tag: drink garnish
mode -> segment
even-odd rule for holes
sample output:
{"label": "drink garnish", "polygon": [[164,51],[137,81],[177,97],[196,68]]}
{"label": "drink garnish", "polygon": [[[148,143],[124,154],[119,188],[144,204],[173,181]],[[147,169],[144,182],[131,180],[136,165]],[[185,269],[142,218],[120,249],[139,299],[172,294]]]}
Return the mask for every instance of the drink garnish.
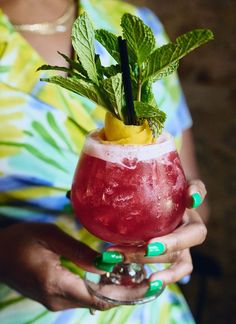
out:
{"label": "drink garnish", "polygon": [[[95,30],[86,12],[84,12],[75,20],[72,30],[72,45],[75,51],[76,55],[74,60],[61,53],[58,53],[69,63],[69,67],[45,65],[41,66],[38,70],[56,70],[66,72],[68,76],[63,76],[59,75],[40,79],[44,81],[56,84],[62,87],[87,98],[99,105],[102,106],[116,118],[120,120],[125,124],[130,124],[127,114],[124,89],[122,77],[121,62],[118,43],[118,36],[104,29],[99,29]],[[151,130],[154,138],[158,137],[162,130],[166,119],[166,115],[158,106],[155,99],[152,88],[152,84],[157,80],[164,78],[177,70],[180,59],[201,45],[208,42],[214,38],[213,33],[208,29],[196,29],[179,36],[175,41],[162,46],[158,46],[151,28],[144,24],[141,19],[131,14],[125,13],[121,19],[122,37],[126,40],[129,57],[129,63],[132,87],[134,109],[135,115],[133,124],[138,126],[142,125],[146,122]],[[114,60],[114,64],[109,66],[104,66],[101,61],[100,56],[95,51],[95,41],[98,41],[108,52]]]}

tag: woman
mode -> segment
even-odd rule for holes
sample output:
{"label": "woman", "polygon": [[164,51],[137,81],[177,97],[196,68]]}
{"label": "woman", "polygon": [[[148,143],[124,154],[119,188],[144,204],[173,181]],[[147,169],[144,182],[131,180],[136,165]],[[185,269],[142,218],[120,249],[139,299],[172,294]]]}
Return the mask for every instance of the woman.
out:
{"label": "woman", "polygon": [[[86,10],[93,21],[96,28],[105,28],[117,33],[119,28],[120,18],[124,12],[130,12],[139,16],[154,30],[159,46],[167,41],[162,25],[148,9],[139,9],[120,1],[100,0],[81,0],[79,4],[68,0],[46,0],[42,1],[30,0],[0,0],[0,33],[1,37],[0,104],[1,141],[0,186],[2,191],[0,212],[2,228],[0,232],[0,279],[3,283],[0,292],[1,307],[0,322],[5,323],[87,323],[108,322],[117,323],[149,323],[153,322],[164,323],[171,321],[178,323],[192,323],[193,319],[183,298],[177,287],[173,284],[192,271],[192,266],[189,248],[205,241],[206,229],[198,213],[192,209],[188,209],[184,217],[183,225],[171,234],[147,243],[159,242],[163,247],[162,254],[158,253],[152,257],[145,257],[145,249],[137,254],[136,249],[120,251],[128,261],[148,263],[170,262],[171,266],[167,269],[151,275],[150,283],[158,279],[168,285],[163,294],[154,302],[139,306],[114,308],[89,294],[82,279],[60,266],[60,256],[64,256],[84,269],[96,272],[103,272],[94,266],[94,260],[98,253],[91,248],[99,249],[100,243],[83,229],[75,225],[69,203],[65,196],[66,191],[70,189],[74,168],[83,143],[84,135],[82,128],[87,131],[102,124],[104,114],[103,110],[86,100],[55,86],[40,82],[36,69],[45,62],[55,65],[62,65],[61,58],[56,51],[72,56],[70,35],[72,23],[77,15],[82,9]],[[168,115],[166,127],[175,137],[181,152],[181,156],[186,175],[190,182],[189,193],[189,208],[198,206],[206,195],[204,184],[196,180],[198,176],[193,150],[190,129],[191,121],[176,74],[155,84],[158,100]],[[97,48],[103,60],[109,62],[109,57],[102,48]],[[88,308],[108,311],[90,315]],[[51,24],[42,23],[52,20]]]}

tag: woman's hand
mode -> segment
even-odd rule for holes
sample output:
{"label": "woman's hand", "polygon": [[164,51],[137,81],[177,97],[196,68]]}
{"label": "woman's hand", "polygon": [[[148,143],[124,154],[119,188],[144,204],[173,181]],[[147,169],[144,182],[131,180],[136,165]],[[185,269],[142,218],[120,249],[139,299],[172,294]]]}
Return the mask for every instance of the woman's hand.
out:
{"label": "woman's hand", "polygon": [[123,257],[125,263],[131,263],[133,262],[146,264],[149,263],[170,263],[171,265],[165,270],[152,274],[149,279],[150,283],[160,280],[164,285],[176,282],[192,272],[192,262],[189,249],[192,247],[203,243],[206,237],[207,229],[197,211],[193,209],[198,207],[204,199],[206,195],[206,190],[204,184],[199,180],[189,182],[188,197],[188,207],[184,215],[182,223],[175,231],[167,235],[150,240],[146,246],[140,247],[129,247],[113,246],[107,250],[112,254],[114,250],[120,253]]}
{"label": "woman's hand", "polygon": [[102,310],[106,310],[112,307],[111,305],[101,301],[90,295],[82,279],[61,266],[59,257],[63,256],[72,261],[76,264],[89,271],[100,273],[104,273],[95,268],[93,264],[98,253],[93,250],[84,244],[72,238],[62,231],[57,226],[50,224],[25,223],[11,226],[5,229],[0,231],[0,281],[4,282],[24,295],[41,303],[46,306],[49,310],[56,311],[72,308],[82,307]]}
{"label": "woman's hand", "polygon": [[[25,223],[11,226],[6,229],[0,231],[0,281],[4,282],[24,295],[41,303],[51,310],[56,311],[65,309],[82,307],[103,310],[109,309],[113,306],[90,295],[83,280],[61,266],[60,257],[63,256],[88,271],[100,273],[113,270],[105,263],[99,263],[100,270],[94,266],[95,260],[101,258],[99,254],[84,244],[74,239],[62,231],[57,226],[50,224]],[[181,225],[174,231],[168,235],[150,240],[146,247],[135,248],[114,246],[104,253],[113,254],[116,250],[115,257],[118,261],[144,263],[172,263],[168,269],[152,274],[142,288],[143,292],[148,291],[161,282],[161,286],[177,281],[192,271],[192,263],[189,248],[202,243],[206,236],[206,228],[197,212],[192,209],[187,209]],[[190,184],[188,193],[189,207],[199,204],[204,198],[206,194],[204,185],[199,181],[195,181]],[[116,295],[125,296],[130,295],[131,290],[121,286],[109,288]]]}

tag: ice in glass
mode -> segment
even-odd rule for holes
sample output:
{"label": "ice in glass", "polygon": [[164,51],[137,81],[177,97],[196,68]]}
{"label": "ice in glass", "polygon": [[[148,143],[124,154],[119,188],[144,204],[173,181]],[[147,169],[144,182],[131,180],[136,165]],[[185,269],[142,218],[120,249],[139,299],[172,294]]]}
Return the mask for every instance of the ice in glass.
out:
{"label": "ice in glass", "polygon": [[78,218],[85,228],[96,236],[105,241],[118,244],[141,245],[150,239],[158,236],[162,236],[173,231],[180,224],[186,205],[186,194],[187,184],[174,143],[173,138],[167,133],[163,133],[155,144],[141,145],[118,145],[101,143],[97,130],[88,136],[74,177],[71,196],[73,207]]}

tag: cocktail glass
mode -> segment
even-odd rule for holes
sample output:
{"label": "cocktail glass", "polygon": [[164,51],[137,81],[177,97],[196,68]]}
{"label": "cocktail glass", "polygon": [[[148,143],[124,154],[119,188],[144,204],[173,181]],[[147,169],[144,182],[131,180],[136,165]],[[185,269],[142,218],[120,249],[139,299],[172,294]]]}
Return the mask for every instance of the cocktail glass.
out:
{"label": "cocktail glass", "polygon": [[[144,145],[121,145],[101,143],[98,130],[89,134],[87,138],[74,176],[71,193],[71,200],[76,216],[84,227],[92,234],[104,241],[124,246],[141,246],[146,245],[148,240],[167,234],[173,231],[180,223],[186,207],[186,197],[187,183],[172,136],[166,132],[160,135],[156,143]],[[131,263],[118,263],[112,272],[101,275],[87,272],[85,278],[89,291],[104,300],[117,304],[138,304],[154,300],[158,295],[144,297],[147,286],[147,277],[143,265]],[[128,292],[124,297],[124,291]]]}

